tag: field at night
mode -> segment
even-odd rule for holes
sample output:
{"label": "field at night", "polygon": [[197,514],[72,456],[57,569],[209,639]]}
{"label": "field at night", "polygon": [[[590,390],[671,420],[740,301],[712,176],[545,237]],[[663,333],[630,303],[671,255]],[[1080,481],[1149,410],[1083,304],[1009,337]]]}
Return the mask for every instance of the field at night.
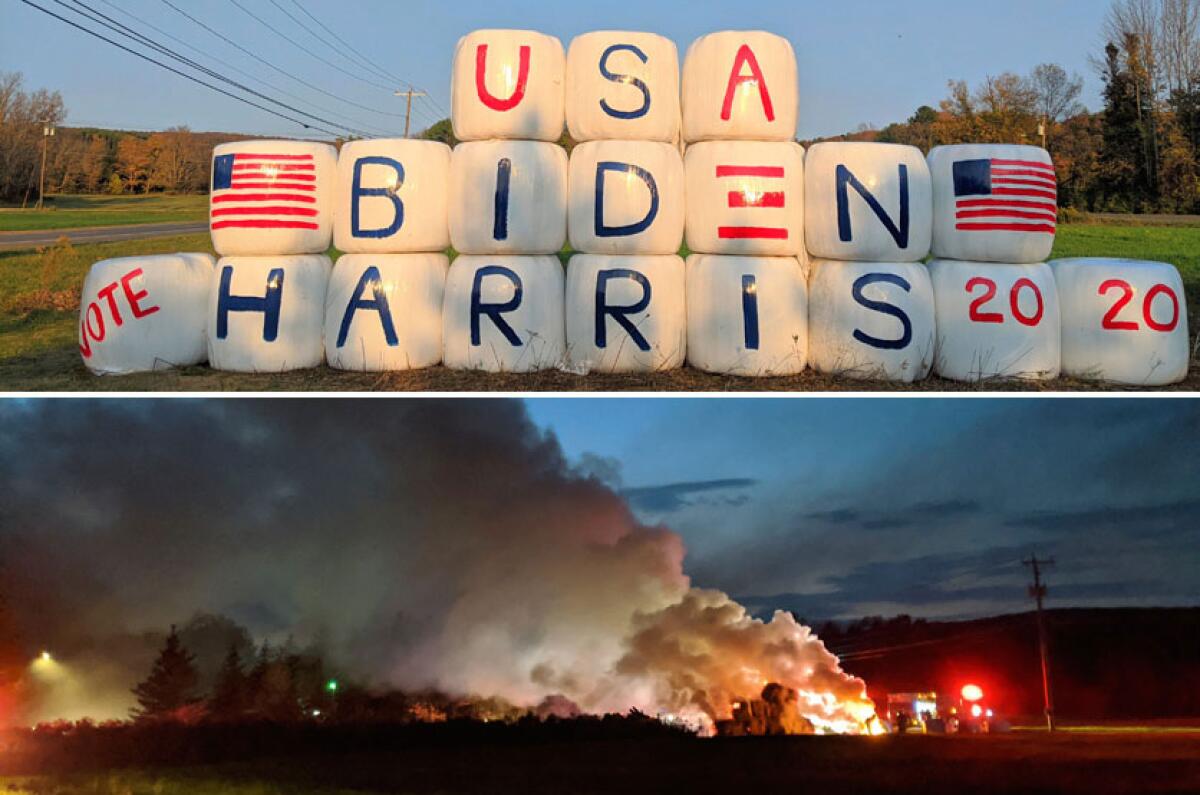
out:
{"label": "field at night", "polygon": [[[1200,607],[1196,606],[1195,484],[1198,408],[1189,401],[446,400],[397,401],[32,400],[0,407],[0,792],[70,795],[355,792],[923,792],[1186,793],[1200,786]],[[1047,707],[1060,731],[1046,731]]]}
{"label": "field at night", "polygon": [[1043,735],[1027,733],[985,737],[912,737],[848,738],[829,737],[716,739],[677,738],[441,744],[430,747],[399,747],[385,751],[297,757],[174,768],[122,768],[53,775],[0,777],[5,792],[68,795],[177,795],[369,792],[406,793],[463,793],[672,792],[715,793],[787,791],[853,793],[911,792],[932,795],[963,793],[1195,793],[1200,782],[1200,731],[1166,731],[1149,727],[1140,732]]}

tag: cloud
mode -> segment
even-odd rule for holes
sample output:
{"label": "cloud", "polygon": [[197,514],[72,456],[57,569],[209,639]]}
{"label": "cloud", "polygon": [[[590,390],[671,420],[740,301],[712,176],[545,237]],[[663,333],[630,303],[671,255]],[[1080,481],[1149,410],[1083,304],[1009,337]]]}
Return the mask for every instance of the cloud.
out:
{"label": "cloud", "polygon": [[691,506],[721,504],[735,507],[745,504],[750,498],[746,495],[718,494],[714,496],[696,496],[751,488],[759,482],[755,479],[745,478],[732,478],[700,481],[692,481],[624,489],[619,492],[633,508],[652,514],[663,514],[676,512]]}
{"label": "cloud", "polygon": [[1008,526],[1030,528],[1057,535],[1137,527],[1139,535],[1153,533],[1195,532],[1196,519],[1200,514],[1200,500],[1184,499],[1160,504],[1119,506],[1111,505],[1081,510],[1043,510],[1026,513],[1010,518],[1007,522]]}

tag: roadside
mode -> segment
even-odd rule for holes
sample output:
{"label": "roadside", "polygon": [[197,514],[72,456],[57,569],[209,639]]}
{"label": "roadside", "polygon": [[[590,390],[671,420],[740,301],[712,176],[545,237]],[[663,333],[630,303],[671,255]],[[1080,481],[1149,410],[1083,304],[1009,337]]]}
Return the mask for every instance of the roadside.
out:
{"label": "roadside", "polygon": [[207,221],[195,221],[112,226],[102,226],[32,231],[0,231],[0,251],[21,251],[53,245],[61,238],[66,237],[74,244],[137,240],[199,233],[207,230]]}
{"label": "roadside", "polygon": [[41,210],[13,207],[0,207],[0,232],[66,230],[96,227],[139,225],[172,222],[202,222],[207,220],[208,196],[204,194],[189,194],[175,195],[157,194],[143,195],[48,195],[46,208]]}

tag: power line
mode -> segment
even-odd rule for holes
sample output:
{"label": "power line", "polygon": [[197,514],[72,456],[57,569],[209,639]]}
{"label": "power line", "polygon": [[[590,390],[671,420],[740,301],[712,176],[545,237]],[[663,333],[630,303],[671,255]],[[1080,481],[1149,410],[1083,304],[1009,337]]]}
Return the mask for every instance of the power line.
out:
{"label": "power line", "polygon": [[375,75],[384,79],[407,85],[412,85],[397,77],[382,71],[368,61],[361,60],[357,57],[351,57],[355,50],[343,41],[338,39],[343,46],[338,45],[315,31],[276,0],[270,0],[271,4],[311,36],[332,51],[357,68],[365,68]]}
{"label": "power line", "polygon": [[[363,67],[364,62],[366,68],[386,80],[391,80],[408,87],[408,91],[414,96],[421,96],[422,92],[414,87],[412,83],[380,70],[368,61],[352,58],[343,50],[348,50],[354,55],[355,49],[340,39],[342,47],[316,32],[308,25],[294,15],[277,0],[269,0],[275,7],[309,35],[323,46],[336,53],[344,60],[357,68]],[[406,110],[405,136],[407,139],[412,110],[411,97]],[[404,94],[403,89],[392,93],[397,96]]]}
{"label": "power line", "polygon": [[[417,92],[426,90],[422,88],[380,67],[361,55],[356,48],[339,35],[297,0],[291,0],[296,7],[330,35],[360,61],[388,79],[401,83]],[[448,117],[449,115],[432,96],[425,96],[426,101],[443,117]]]}
{"label": "power line", "polygon": [[275,65],[259,56],[180,8],[169,0],[160,0],[166,5],[192,22],[241,52],[284,76],[313,90],[357,108],[376,114],[398,118],[403,118],[403,114],[386,112],[372,107],[348,100],[338,95],[323,89]]}
{"label": "power line", "polygon": [[286,114],[279,112],[213,85],[139,52],[60,15],[29,0],[20,0],[25,4],[61,21],[107,43],[191,81],[243,103],[275,116],[289,121],[308,129],[318,130],[336,138],[339,134],[315,124],[309,124]]}
{"label": "power line", "polygon": [[70,8],[64,0],[54,0],[60,5],[79,14],[85,18],[125,37],[149,47],[194,69],[271,103],[319,122],[340,128],[354,135],[362,137],[369,137],[371,133],[312,114],[266,95],[227,77],[158,43],[102,13],[88,6],[80,0],[72,0],[76,5],[86,10],[87,14]]}
{"label": "power line", "polygon": [[395,86],[388,86],[365,78],[348,71],[319,55],[310,48],[306,48],[248,9],[237,0],[229,0],[230,3],[238,8],[253,19],[309,56],[346,75],[367,85],[382,89],[390,93],[395,90]]}
{"label": "power line", "polygon": [[[308,99],[288,91],[259,77],[192,44],[149,22],[142,20],[116,5],[110,0],[99,0],[104,4],[127,17],[138,21],[150,29],[171,40],[222,65],[247,78],[283,95],[301,102],[307,102],[319,111],[337,115],[337,111],[313,103]],[[373,128],[359,121],[351,119],[353,123],[369,130]]]}

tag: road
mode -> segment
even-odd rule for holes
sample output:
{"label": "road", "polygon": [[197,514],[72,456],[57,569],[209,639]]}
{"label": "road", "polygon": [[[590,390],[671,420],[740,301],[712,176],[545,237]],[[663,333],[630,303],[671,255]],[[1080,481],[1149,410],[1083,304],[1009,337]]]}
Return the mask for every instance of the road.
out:
{"label": "road", "polygon": [[66,236],[74,244],[108,242],[199,233],[208,230],[208,221],[142,224],[121,226],[6,232],[0,232],[0,252],[35,248],[53,244],[61,237]]}

